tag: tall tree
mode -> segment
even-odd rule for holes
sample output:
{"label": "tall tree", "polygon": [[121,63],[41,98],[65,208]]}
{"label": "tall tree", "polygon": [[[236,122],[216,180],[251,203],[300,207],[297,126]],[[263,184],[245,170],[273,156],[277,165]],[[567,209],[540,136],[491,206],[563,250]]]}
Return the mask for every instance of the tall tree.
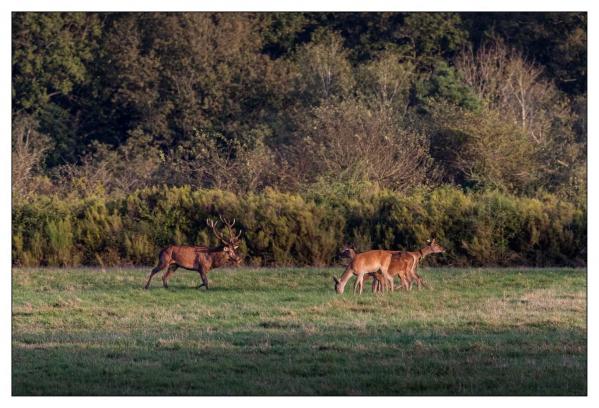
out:
{"label": "tall tree", "polygon": [[549,78],[554,78],[559,89],[571,95],[578,95],[586,92],[587,72],[587,14],[583,12],[542,12],[478,13],[460,13],[476,48],[488,40],[498,36],[508,42],[511,46],[520,50],[526,57],[535,61],[545,67]]}

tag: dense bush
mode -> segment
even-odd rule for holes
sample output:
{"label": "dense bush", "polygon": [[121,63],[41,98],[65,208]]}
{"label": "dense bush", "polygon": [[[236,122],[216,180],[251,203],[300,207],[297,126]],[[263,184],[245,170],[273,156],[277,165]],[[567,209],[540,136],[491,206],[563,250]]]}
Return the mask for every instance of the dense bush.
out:
{"label": "dense bush", "polygon": [[417,249],[433,235],[448,249],[446,254],[426,259],[431,263],[453,265],[577,265],[586,263],[586,209],[548,194],[537,198],[523,198],[493,191],[470,193],[451,187],[417,191],[408,195],[383,190],[349,198],[283,193],[268,189],[261,193],[251,193],[243,196],[218,190],[193,190],[189,187],[152,187],[118,198],[93,197],[69,201],[43,196],[13,205],[13,264],[23,266],[52,265],[95,265],[136,264],[147,265],[155,262],[159,249],[171,243],[216,245],[216,241],[204,221],[219,214],[238,220],[236,226],[243,229],[241,250],[250,265],[327,265],[335,263],[338,250],[345,242],[353,242],[360,251],[372,248]]}

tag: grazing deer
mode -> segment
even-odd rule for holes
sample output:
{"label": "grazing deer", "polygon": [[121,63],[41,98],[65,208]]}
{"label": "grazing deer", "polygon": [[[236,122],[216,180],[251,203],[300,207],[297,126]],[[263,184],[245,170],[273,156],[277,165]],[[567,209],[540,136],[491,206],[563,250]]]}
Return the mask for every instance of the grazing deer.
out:
{"label": "grazing deer", "polygon": [[160,252],[158,264],[150,273],[145,284],[144,289],[148,289],[153,276],[164,268],[168,268],[162,277],[163,284],[164,288],[168,288],[168,281],[170,276],[180,267],[185,269],[198,271],[203,282],[198,286],[198,289],[203,286],[208,290],[208,283],[207,273],[212,269],[217,268],[231,261],[237,265],[241,262],[241,258],[236,251],[238,248],[239,240],[242,230],[236,236],[233,229],[234,221],[230,223],[222,217],[220,217],[221,221],[226,225],[229,235],[226,239],[216,229],[217,222],[211,220],[207,220],[207,224],[222,244],[213,248],[209,248],[205,246],[187,246],[171,245],[164,249]]}
{"label": "grazing deer", "polygon": [[387,273],[393,252],[394,251],[376,250],[369,251],[357,254],[356,255],[354,250],[354,256],[340,279],[333,277],[335,284],[335,289],[337,293],[342,294],[347,283],[354,274],[357,278],[354,288],[354,292],[359,291],[360,295],[363,290],[363,282],[366,274],[376,273],[379,270],[382,274],[382,279],[390,284],[392,292],[393,290],[393,279]]}
{"label": "grazing deer", "polygon": [[[433,239],[428,241],[428,245],[414,252],[400,252],[393,254],[391,262],[388,271],[389,275],[394,276],[399,276],[401,280],[401,284],[403,288],[410,290],[415,280],[419,289],[422,286],[428,289],[428,285],[416,271],[419,263],[422,259],[430,254],[437,253],[441,253],[445,252],[445,248],[438,244],[435,239]],[[378,282],[379,290],[382,280],[379,276],[375,276]],[[373,289],[375,285],[375,282],[373,282]]]}
{"label": "grazing deer", "polygon": [[[381,290],[380,286],[383,278],[382,272],[371,272],[364,275],[364,281],[366,281],[372,277],[373,278],[372,288],[372,292],[380,292]],[[340,253],[340,256],[350,258],[352,261],[356,255],[355,249],[350,244],[345,244],[343,248]]]}

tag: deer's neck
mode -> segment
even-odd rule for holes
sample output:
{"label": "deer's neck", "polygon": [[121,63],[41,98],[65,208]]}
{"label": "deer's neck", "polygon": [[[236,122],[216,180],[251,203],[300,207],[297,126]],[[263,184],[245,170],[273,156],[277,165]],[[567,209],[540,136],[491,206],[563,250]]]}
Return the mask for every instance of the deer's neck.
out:
{"label": "deer's neck", "polygon": [[353,275],[353,265],[354,264],[350,263],[343,274],[339,280],[339,284],[338,287],[341,293],[343,293],[345,285],[346,285],[349,280]]}
{"label": "deer's neck", "polygon": [[418,250],[419,260],[423,259],[424,258],[433,252],[429,245]]}
{"label": "deer's neck", "polygon": [[212,264],[212,268],[217,268],[224,265],[227,261],[228,257],[222,249],[221,247],[220,249],[212,251],[211,252]]}

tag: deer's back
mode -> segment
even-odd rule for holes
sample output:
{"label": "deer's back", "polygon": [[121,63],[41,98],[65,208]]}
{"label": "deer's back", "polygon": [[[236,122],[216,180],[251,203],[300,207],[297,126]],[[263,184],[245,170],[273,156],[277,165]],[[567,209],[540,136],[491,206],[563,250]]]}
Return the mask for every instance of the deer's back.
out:
{"label": "deer's back", "polygon": [[389,273],[393,276],[402,275],[408,272],[413,266],[416,261],[414,253],[408,252],[402,252],[393,254],[389,268]]}
{"label": "deer's back", "polygon": [[356,255],[352,261],[353,269],[358,272],[374,272],[381,268],[381,267],[389,262],[392,254],[390,251],[380,250],[371,250],[369,251],[363,252]]}
{"label": "deer's back", "polygon": [[171,245],[164,250],[166,256],[169,258],[171,262],[176,264],[184,268],[192,269],[196,267],[202,256],[206,253],[208,248],[204,246],[185,246]]}

